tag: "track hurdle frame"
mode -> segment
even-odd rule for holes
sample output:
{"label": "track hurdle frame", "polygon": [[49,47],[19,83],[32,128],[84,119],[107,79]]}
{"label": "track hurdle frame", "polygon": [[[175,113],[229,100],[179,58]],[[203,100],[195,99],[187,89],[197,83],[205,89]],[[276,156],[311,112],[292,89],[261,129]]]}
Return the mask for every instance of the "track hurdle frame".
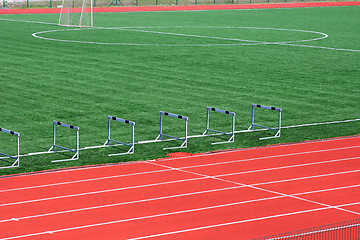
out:
{"label": "track hurdle frame", "polygon": [[[252,118],[250,128],[249,126],[248,130],[253,130],[255,125],[255,127],[259,127],[265,129],[276,131],[276,133],[274,136],[268,137],[259,138],[259,140],[269,139],[274,138],[280,137],[281,129],[281,116],[282,110],[281,108],[273,107],[262,105],[256,104],[252,104]],[[254,123],[255,107],[258,108],[265,109],[269,110],[278,111],[278,128],[275,128],[258,125]]]}
{"label": "track hurdle frame", "polygon": [[[173,139],[183,141],[183,142],[180,146],[176,147],[171,147],[163,148],[163,150],[170,149],[187,148],[187,144],[188,136],[187,132],[188,128],[188,117],[167,112],[163,111],[160,111],[160,132],[158,136],[156,137],[155,141],[161,140],[159,141],[165,141],[161,138],[164,136]],[[185,120],[185,137],[181,138],[165,134],[162,133],[163,127],[163,116],[169,116],[171,117],[180,119]]]}
{"label": "track hurdle frame", "polygon": [[[74,154],[70,159],[66,159],[54,160],[50,162],[61,162],[65,161],[78,160],[79,158],[79,127],[72,125],[68,124],[53,120],[53,143],[52,147],[47,151],[50,152],[57,153],[56,148],[64,149],[62,150],[73,152]],[[76,149],[72,149],[58,145],[56,143],[56,127],[57,125],[62,126],[67,128],[76,130]]]}
{"label": "track hurdle frame", "polygon": [[[111,146],[111,142],[130,147],[128,151],[124,153],[110,154],[107,156],[115,156],[129,154],[133,154],[134,152],[134,145],[135,147],[134,139],[134,135],[135,129],[134,131],[135,126],[135,122],[112,116],[109,115],[108,118],[108,137],[104,145]],[[110,125],[111,120],[112,120],[132,125],[132,139],[131,144],[127,143],[125,143],[112,139],[111,138],[111,123]],[[114,144],[113,146],[115,146]]]}
{"label": "track hurdle frame", "polygon": [[[207,107],[207,120],[206,129],[203,135],[210,135],[209,132],[214,132],[216,133],[230,136],[230,139],[227,141],[223,142],[219,142],[211,143],[212,145],[219,144],[231,143],[234,142],[235,132],[235,112],[228,111],[215,108],[211,107]],[[210,111],[218,112],[221,113],[229,115],[233,116],[232,117],[232,132],[230,133],[228,133],[213,129],[210,128]]]}
{"label": "track hurdle frame", "polygon": [[3,132],[17,137],[17,155],[15,156],[13,156],[9,154],[7,154],[0,152],[0,156],[1,155],[5,157],[1,157],[1,159],[10,158],[16,161],[10,166],[8,166],[0,167],[0,169],[4,169],[8,168],[19,167],[20,163],[20,133],[6,129],[2,128],[0,128],[0,132]]}

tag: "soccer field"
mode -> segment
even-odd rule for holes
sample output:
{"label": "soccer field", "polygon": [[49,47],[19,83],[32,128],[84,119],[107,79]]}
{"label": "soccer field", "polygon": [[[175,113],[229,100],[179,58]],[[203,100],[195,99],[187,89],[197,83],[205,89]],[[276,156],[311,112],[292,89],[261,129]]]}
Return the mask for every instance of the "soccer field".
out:
{"label": "soccer field", "polygon": [[[360,119],[360,27],[359,22],[360,6],[346,7],[205,11],[94,13],[94,28],[68,28],[57,26],[59,16],[54,14],[14,15],[0,15],[0,59],[1,107],[0,126],[20,133],[20,154],[46,151],[53,145],[53,134],[52,121],[55,120],[80,127],[80,147],[103,145],[107,138],[107,115],[135,121],[135,142],[154,139],[159,133],[159,111],[165,111],[189,117],[188,136],[202,134],[206,128],[206,106],[236,112],[235,131],[245,130],[251,125],[251,103],[282,108],[282,127],[306,124]],[[68,157],[73,154],[50,154],[22,157],[19,168],[0,170],[0,174],[7,174],[73,166],[160,158],[171,152],[182,151],[193,153],[335,137],[359,134],[360,121],[287,128],[282,129],[280,138],[258,140],[259,137],[270,136],[274,132],[266,131],[240,133],[236,134],[234,143],[215,145],[210,143],[228,139],[228,135],[222,138],[212,137],[190,138],[186,149],[163,151],[163,147],[180,145],[179,141],[135,145],[135,154],[109,157],[108,154],[126,151],[126,147],[101,148],[81,151],[79,160],[51,164],[51,160]],[[57,144],[75,148],[75,134],[73,130],[57,127]],[[163,130],[179,138],[184,135],[183,121],[166,117]],[[121,123],[112,123],[112,137],[123,142],[131,141],[131,128]],[[231,119],[221,114],[213,113],[211,120],[212,127],[224,131],[231,131]],[[256,119],[261,125],[272,126],[277,124],[277,115],[263,109],[257,109]],[[1,133],[0,151],[15,155],[16,141],[13,136]],[[2,161],[1,165],[8,165],[9,161]]]}

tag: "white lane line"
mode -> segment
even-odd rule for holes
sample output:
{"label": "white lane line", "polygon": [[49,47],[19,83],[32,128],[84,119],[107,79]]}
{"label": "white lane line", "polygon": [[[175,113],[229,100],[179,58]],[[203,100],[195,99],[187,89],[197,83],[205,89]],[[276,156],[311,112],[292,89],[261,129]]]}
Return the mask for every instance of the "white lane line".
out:
{"label": "white lane line", "polygon": [[154,186],[164,185],[168,184],[184,182],[200,180],[209,178],[207,177],[200,177],[196,178],[186,179],[164,182],[149,184],[135,186],[123,187],[111,189],[96,191],[79,193],[75,194],[58,196],[54,197],[41,198],[37,199],[23,201],[15,202],[0,204],[0,207],[16,205],[30,203],[43,201],[54,200],[58,199],[75,197],[82,196],[111,192],[125,190],[139,188],[144,188]]}
{"label": "white lane line", "polygon": [[[271,219],[281,217],[294,215],[307,213],[325,210],[331,209],[327,207],[322,207],[324,208],[319,208],[301,211],[293,212],[269,216],[257,218],[249,219],[237,221],[229,222],[218,224],[210,225],[199,227],[186,229],[170,232],[168,232],[157,234],[145,236],[132,238],[127,240],[136,240],[152,238],[156,237],[165,236],[183,233],[194,231],[203,230],[213,228],[238,224],[249,222],[253,222],[255,221]],[[356,203],[352,203],[334,206],[335,207],[345,207],[359,204],[357,201]]]}
{"label": "white lane line", "polygon": [[[192,181],[215,178],[230,176],[245,174],[250,173],[263,172],[267,170],[265,169],[258,169],[260,170],[255,170],[243,172],[238,172],[226,174],[223,174],[212,176],[203,175],[203,176],[195,178],[191,178],[179,180],[164,182],[149,184],[131,186],[111,189],[79,193],[76,194],[64,195],[53,197],[41,198],[23,201],[7,203],[0,204],[0,207],[7,206],[23,204],[44,201],[59,199],[66,198],[76,197],[88,195],[98,194],[131,189],[150,187],[161,185]],[[296,167],[313,165],[318,164],[322,164],[334,162],[347,161],[359,158],[359,157],[355,158],[349,158],[333,160],[325,161],[317,163],[309,163],[297,165]],[[267,169],[269,171],[273,171],[279,169],[293,168],[293,164],[285,167],[271,168]],[[326,174],[322,174],[321,176],[328,176],[342,174],[346,174],[350,171],[344,172],[338,172]],[[274,181],[272,182],[276,183],[289,181],[289,179],[284,180]],[[314,178],[319,176],[317,175],[310,176],[305,177],[307,178]],[[256,186],[265,183],[255,183],[257,184],[252,184],[252,186]],[[168,167],[169,171],[174,170]],[[357,170],[351,170],[350,172],[355,171],[359,171]],[[184,169],[179,168],[180,171]]]}
{"label": "white lane line", "polygon": [[356,170],[345,171],[341,172],[337,172],[333,173],[316,175],[303,177],[295,178],[284,179],[282,180],[272,181],[260,183],[251,184],[255,186],[262,185],[266,185],[278,183],[291,182],[295,181],[312,179],[317,178],[325,177],[348,174],[355,173],[356,173],[360,172],[360,169],[356,169]]}
{"label": "white lane line", "polygon": [[5,192],[33,189],[37,188],[50,187],[77,183],[81,183],[93,181],[103,180],[117,178],[133,176],[140,175],[150,174],[155,173],[167,172],[170,170],[166,169],[161,169],[163,170],[158,170],[142,172],[126,174],[117,175],[105,176],[106,177],[91,178],[79,180],[62,182],[54,183],[49,184],[39,185],[24,187],[9,189],[0,190],[0,193]]}
{"label": "white lane line", "polygon": [[[280,155],[274,155],[261,157],[251,158],[247,158],[238,160],[234,160],[221,162],[205,164],[192,166],[188,166],[179,168],[179,169],[183,169],[201,167],[219,165],[230,163],[241,162],[260,160],[267,159],[282,157],[309,154],[316,153],[333,151],[350,149],[355,148],[359,148],[360,146],[349,146],[351,147],[331,148],[333,149],[317,150],[304,152],[284,154]],[[138,175],[150,174],[159,172],[163,172],[170,171],[170,169],[164,169],[160,170],[157,170],[144,172],[127,174],[119,175],[108,176],[106,177],[92,178],[80,180],[64,182],[48,184],[40,185],[25,187],[16,188],[0,190],[0,193],[14,191],[30,189],[46,187],[50,187],[60,185],[72,184],[77,183],[93,181],[108,179],[122,177]],[[145,161],[140,163],[146,163]]]}
{"label": "white lane line", "polygon": [[[145,199],[136,200],[132,201],[115,203],[111,204],[82,208],[68,210],[41,214],[35,215],[31,215],[22,217],[18,217],[9,219],[0,220],[0,223],[13,221],[17,221],[35,218],[45,217],[50,216],[71,213],[86,211],[99,209],[104,208],[114,207],[124,205],[128,205],[153,201],[164,200],[173,198],[177,198],[189,196],[194,195],[198,195],[223,191],[233,190],[243,188],[246,186],[233,186],[235,187],[222,188],[202,191],[185,193],[183,194],[172,195]],[[316,193],[320,193],[330,191],[342,190],[347,189],[360,187],[360,183],[356,185],[351,185],[339,187],[324,189],[316,190],[305,192],[300,192],[291,194],[295,196],[300,195],[307,195]],[[277,196],[273,197],[262,198],[238,202],[238,204],[243,204],[268,200],[281,198],[285,198],[287,196]]]}
{"label": "white lane line", "polygon": [[[227,207],[231,206],[238,205],[238,203],[229,203],[231,204],[226,204],[215,206],[192,209],[182,211],[172,212],[140,217],[112,221],[93,224],[79,226],[60,229],[46,231],[28,234],[2,238],[2,240],[7,240],[23,238],[43,235],[51,233],[52,234],[70,231],[83,229],[96,227],[103,226],[120,223],[134,221],[154,218],[168,216],[179,214],[189,213],[198,211],[202,211],[222,207]],[[142,239],[155,237],[160,236],[170,235],[192,231],[206,229],[223,226],[256,221],[270,219],[280,217],[293,215],[312,212],[337,208],[355,205],[360,204],[357,202],[355,203],[351,203],[340,205],[325,207],[311,209],[274,215],[264,217],[248,219],[218,224],[188,229],[158,234],[145,236],[137,238],[132,238],[133,240],[138,239]],[[278,197],[268,198],[268,200],[275,198],[279,198],[281,196],[276,196]]]}
{"label": "white lane line", "polygon": [[[218,177],[214,177],[204,174],[202,174],[185,170],[175,168],[167,166],[152,162],[148,162],[146,163],[151,164],[165,167],[180,171],[180,172],[191,173],[198,176],[206,176],[220,181],[232,183],[236,185],[246,186],[250,188],[251,188],[265,192],[273,193],[274,194],[284,196],[291,198],[292,198],[306,202],[313,203],[317,205],[325,206],[328,207],[332,207],[332,206],[327,204],[299,197],[290,194],[286,194],[276,191],[270,190],[252,185],[250,184],[245,184],[229,180],[223,179]],[[333,207],[335,208],[342,211],[349,212],[355,214],[360,215],[360,213],[355,212],[350,210]]]}
{"label": "white lane line", "polygon": [[276,155],[259,157],[242,159],[236,160],[238,159],[234,160],[220,162],[204,164],[197,165],[193,166],[179,167],[179,169],[184,169],[202,167],[213,166],[217,165],[221,165],[231,163],[242,162],[246,162],[258,160],[269,159],[274,158],[278,158],[292,156],[303,155],[319,153],[332,151],[343,150],[358,148],[360,148],[360,146],[352,146],[350,147],[344,147],[331,149],[321,150],[309,151],[305,152],[293,153]]}
{"label": "white lane line", "polygon": [[99,209],[103,208],[114,207],[123,205],[127,205],[146,202],[176,198],[194,195],[199,195],[201,194],[217,192],[236,189],[243,188],[242,186],[236,186],[232,187],[222,188],[195,192],[191,192],[182,194],[178,194],[160,197],[136,200],[132,201],[124,202],[112,203],[114,204],[101,205],[90,207],[81,208],[62,211],[46,213],[43,214],[33,215],[8,219],[0,220],[0,223],[12,221],[17,221],[27,219],[43,217],[55,215],[85,211]]}

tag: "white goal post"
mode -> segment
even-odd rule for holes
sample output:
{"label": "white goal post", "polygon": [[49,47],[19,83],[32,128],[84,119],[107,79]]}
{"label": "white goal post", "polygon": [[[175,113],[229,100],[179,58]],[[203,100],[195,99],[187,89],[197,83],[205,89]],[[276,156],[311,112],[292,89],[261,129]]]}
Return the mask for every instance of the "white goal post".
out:
{"label": "white goal post", "polygon": [[93,0],[62,0],[61,10],[59,20],[59,26],[80,27],[93,27]]}

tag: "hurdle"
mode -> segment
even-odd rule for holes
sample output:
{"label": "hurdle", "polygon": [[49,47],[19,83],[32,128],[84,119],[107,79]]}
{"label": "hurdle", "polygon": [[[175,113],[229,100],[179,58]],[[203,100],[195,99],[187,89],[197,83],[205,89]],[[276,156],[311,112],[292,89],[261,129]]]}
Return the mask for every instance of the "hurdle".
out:
{"label": "hurdle", "polygon": [[[70,159],[66,159],[54,160],[50,162],[59,162],[75,160],[79,159],[79,127],[78,127],[68,124],[53,120],[53,143],[52,147],[48,150],[48,153],[52,152],[54,153],[58,152],[56,150],[56,148],[64,149],[62,150],[73,152],[74,154]],[[56,125],[65,127],[67,128],[76,130],[76,149],[72,149],[58,145],[56,143]]]}
{"label": "hurdle", "polygon": [[[111,146],[111,142],[130,147],[128,151],[124,153],[110,154],[107,156],[115,156],[129,154],[133,154],[134,152],[134,132],[135,122],[112,116],[108,116],[108,137],[104,145]],[[127,143],[125,143],[112,139],[111,138],[111,123],[110,125],[111,120],[117,121],[120,122],[127,124],[130,124],[132,127],[132,139],[131,144]]]}
{"label": "hurdle", "polygon": [[[252,104],[252,118],[250,128],[249,126],[248,130],[253,130],[255,125],[255,127],[259,127],[265,129],[276,131],[276,133],[274,136],[268,137],[259,138],[259,140],[262,140],[267,139],[280,137],[281,125],[281,115],[282,109],[280,108],[267,106],[256,104]],[[269,127],[258,125],[254,123],[255,108],[259,108],[264,109],[276,111],[278,112],[278,127],[276,128]]]}
{"label": "hurdle", "polygon": [[[219,142],[211,143],[212,145],[219,144],[229,143],[234,142],[235,130],[235,112],[232,112],[215,108],[211,107],[207,107],[207,120],[206,129],[203,135],[207,135],[208,136],[210,135],[209,132],[214,132],[216,133],[230,136],[230,139],[227,141],[223,142]],[[210,112],[212,111],[217,112],[232,116],[232,132],[230,133],[228,133],[213,129],[210,128]]]}
{"label": "hurdle", "polygon": [[[160,111],[160,132],[158,136],[156,137],[155,141],[159,141],[157,140],[163,141],[163,136],[173,139],[183,141],[183,142],[180,146],[176,147],[173,147],[163,148],[163,150],[170,149],[186,148],[187,146],[187,142],[188,136],[187,132],[188,128],[188,117],[183,116],[175,114],[162,111]],[[167,116],[180,119],[185,120],[185,137],[183,137],[181,138],[165,134],[162,133],[163,129],[163,116]]]}
{"label": "hurdle", "polygon": [[20,133],[9,130],[2,128],[0,128],[0,132],[3,132],[17,137],[17,155],[15,156],[13,156],[9,154],[7,154],[0,152],[0,155],[5,156],[0,158],[2,159],[9,158],[15,160],[11,165],[12,166],[8,166],[0,167],[0,169],[11,168],[15,167],[19,167],[20,161]]}

